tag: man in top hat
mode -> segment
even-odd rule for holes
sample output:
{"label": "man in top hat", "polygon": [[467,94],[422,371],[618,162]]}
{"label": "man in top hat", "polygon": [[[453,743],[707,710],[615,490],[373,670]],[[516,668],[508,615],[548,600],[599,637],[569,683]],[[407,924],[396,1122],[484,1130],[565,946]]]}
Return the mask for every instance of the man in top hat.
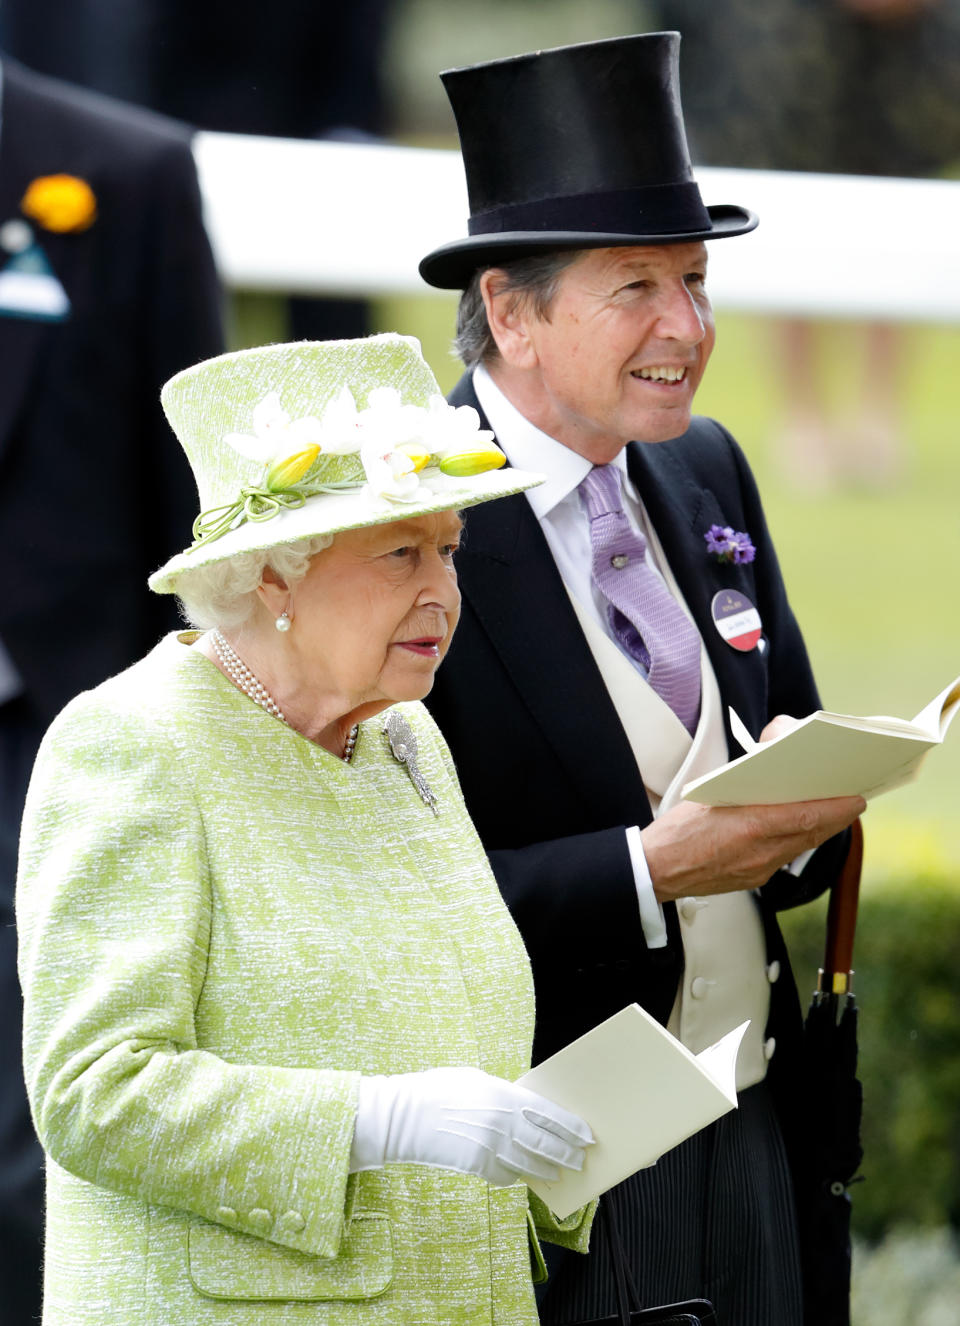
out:
{"label": "man in top hat", "polygon": [[[537,991],[536,1061],[633,1001],[639,1002],[697,1052],[749,1017],[738,1067],[739,1109],[622,1185],[613,1194],[628,1256],[645,1306],[703,1295],[735,1326],[799,1326],[814,1268],[802,1262],[803,1123],[799,1004],[775,912],[821,893],[834,879],[847,848],[843,830],[864,807],[859,798],[772,807],[709,809],[679,800],[683,784],[741,752],[729,732],[729,705],[758,739],[779,714],[801,716],[819,707],[817,693],[749,468],[735,441],[718,422],[691,417],[692,402],[713,346],[705,241],[744,234],[757,220],[740,206],[704,206],[691,171],[677,91],[678,35],[661,33],[574,46],[449,72],[442,76],[457,118],[470,195],[470,235],[428,254],[419,268],[429,284],[462,289],[457,344],[468,370],[450,400],[478,409],[513,465],[548,474],[542,487],[470,514],[458,568],[463,597],[461,627],[429,702],[454,752],[466,799],[532,957]],[[609,1262],[603,1252],[556,1265],[540,1304],[543,1322],[570,1323],[615,1310]]]}

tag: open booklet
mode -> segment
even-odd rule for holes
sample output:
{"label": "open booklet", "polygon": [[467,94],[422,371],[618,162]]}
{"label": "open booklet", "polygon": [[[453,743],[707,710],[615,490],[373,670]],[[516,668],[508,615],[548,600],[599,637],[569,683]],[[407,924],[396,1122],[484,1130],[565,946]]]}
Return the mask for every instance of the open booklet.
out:
{"label": "open booklet", "polygon": [[735,1079],[737,1053],[748,1021],[696,1056],[635,1003],[622,1010],[522,1076],[519,1083],[574,1112],[590,1124],[596,1143],[588,1148],[583,1171],[563,1171],[558,1182],[530,1181],[529,1185],[561,1219],[642,1168],[737,1105]]}
{"label": "open booklet", "polygon": [[747,754],[683,786],[683,798],[708,805],[772,804],[860,794],[867,800],[916,779],[927,752],[941,743],[960,704],[960,678],[955,679],[911,721],[887,717],[860,718],[819,711],[802,720],[794,730],[762,744],[752,738],[735,712],[730,710],[732,732]]}

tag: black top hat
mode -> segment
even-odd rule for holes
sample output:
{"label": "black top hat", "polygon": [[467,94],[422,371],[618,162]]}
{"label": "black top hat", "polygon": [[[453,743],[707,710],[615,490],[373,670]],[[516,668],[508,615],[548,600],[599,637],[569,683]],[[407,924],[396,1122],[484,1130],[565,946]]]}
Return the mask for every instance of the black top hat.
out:
{"label": "black top hat", "polygon": [[678,76],[679,33],[668,32],[629,36],[553,49],[444,72],[441,76],[456,117],[467,179],[470,207],[469,238],[444,245],[425,257],[418,268],[425,281],[440,288],[465,288],[477,268],[559,249],[691,242],[747,233],[758,221],[748,210],[732,205],[705,207],[692,172],[681,111]]}

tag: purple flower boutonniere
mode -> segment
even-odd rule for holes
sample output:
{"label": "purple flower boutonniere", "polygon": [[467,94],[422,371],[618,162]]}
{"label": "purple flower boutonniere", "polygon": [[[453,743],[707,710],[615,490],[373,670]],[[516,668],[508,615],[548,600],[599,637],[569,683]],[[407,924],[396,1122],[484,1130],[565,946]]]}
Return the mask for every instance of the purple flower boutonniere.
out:
{"label": "purple flower boutonniere", "polygon": [[715,557],[720,563],[748,564],[755,560],[756,550],[747,532],[738,532],[727,526],[714,525],[704,534],[708,554]]}

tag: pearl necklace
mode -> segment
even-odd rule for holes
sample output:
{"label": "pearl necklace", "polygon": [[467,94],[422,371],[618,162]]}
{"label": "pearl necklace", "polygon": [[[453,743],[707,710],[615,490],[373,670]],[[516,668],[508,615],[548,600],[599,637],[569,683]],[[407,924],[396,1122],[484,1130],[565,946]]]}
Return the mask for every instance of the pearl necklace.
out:
{"label": "pearl necklace", "polygon": [[359,732],[359,728],[356,723],[351,729],[346,740],[343,753],[341,757],[344,763],[350,763],[352,758]]}
{"label": "pearl necklace", "polygon": [[239,689],[258,704],[286,725],[287,721],[280,708],[266,689],[229,644],[218,628],[212,632],[212,641],[215,652],[227,675]]}
{"label": "pearl necklace", "polygon": [[[271,695],[233,649],[219,630],[215,629],[212,633],[213,648],[228,677],[238,688],[256,703],[287,725],[287,719]],[[358,737],[359,727],[355,724],[348,735],[341,758],[346,764],[351,761]]]}

